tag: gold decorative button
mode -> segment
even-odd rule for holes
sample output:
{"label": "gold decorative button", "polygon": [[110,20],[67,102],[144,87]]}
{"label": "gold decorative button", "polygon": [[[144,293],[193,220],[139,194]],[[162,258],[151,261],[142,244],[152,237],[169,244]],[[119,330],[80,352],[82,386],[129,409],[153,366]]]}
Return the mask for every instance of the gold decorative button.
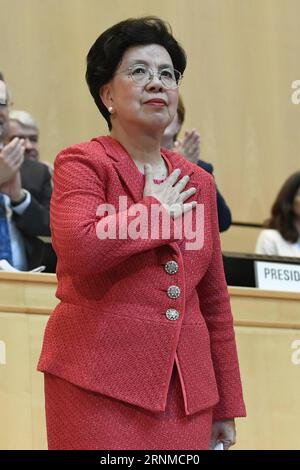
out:
{"label": "gold decorative button", "polygon": [[166,263],[164,267],[166,272],[171,275],[177,273],[179,268],[178,263],[175,261],[171,260]]}
{"label": "gold decorative button", "polygon": [[180,316],[180,314],[177,310],[173,309],[168,309],[166,312],[166,316],[168,319],[169,320],[173,321],[177,320]]}
{"label": "gold decorative button", "polygon": [[172,299],[177,299],[180,295],[180,288],[178,286],[172,285],[173,286],[169,286],[167,290],[167,295]]}

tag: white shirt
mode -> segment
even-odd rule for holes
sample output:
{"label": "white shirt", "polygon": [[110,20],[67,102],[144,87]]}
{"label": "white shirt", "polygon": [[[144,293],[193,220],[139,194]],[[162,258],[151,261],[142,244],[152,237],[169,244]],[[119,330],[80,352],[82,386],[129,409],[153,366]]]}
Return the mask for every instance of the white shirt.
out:
{"label": "white shirt", "polygon": [[12,217],[14,212],[19,215],[22,215],[31,202],[31,196],[29,192],[25,190],[23,190],[26,194],[25,200],[20,204],[16,206],[12,207],[10,199],[8,195],[4,194],[3,193],[6,210],[7,219],[11,242],[12,257],[13,265],[16,269],[23,270],[27,270],[28,267],[24,241],[21,233],[14,222]]}
{"label": "white shirt", "polygon": [[256,253],[259,254],[274,255],[286,257],[300,257],[300,236],[296,243],[287,242],[278,231],[273,229],[264,229],[260,234],[257,241],[256,248]]}

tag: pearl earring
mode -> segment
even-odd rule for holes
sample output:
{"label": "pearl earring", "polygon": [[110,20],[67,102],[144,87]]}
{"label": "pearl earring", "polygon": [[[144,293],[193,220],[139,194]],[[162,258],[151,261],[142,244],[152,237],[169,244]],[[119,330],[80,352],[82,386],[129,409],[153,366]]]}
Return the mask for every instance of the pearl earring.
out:
{"label": "pearl earring", "polygon": [[108,110],[111,115],[113,111],[113,107],[111,106],[107,108],[109,109]]}

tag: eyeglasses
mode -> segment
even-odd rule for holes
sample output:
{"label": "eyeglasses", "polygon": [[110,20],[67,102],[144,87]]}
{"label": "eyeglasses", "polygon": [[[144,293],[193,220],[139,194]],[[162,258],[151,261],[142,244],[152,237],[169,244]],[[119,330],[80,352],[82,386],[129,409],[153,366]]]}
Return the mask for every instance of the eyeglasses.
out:
{"label": "eyeglasses", "polygon": [[178,70],[171,68],[164,68],[156,72],[149,67],[145,65],[141,64],[136,64],[130,67],[126,71],[118,73],[128,73],[128,77],[130,77],[136,85],[140,86],[144,86],[154,79],[156,75],[166,89],[174,89],[178,88],[183,76]]}

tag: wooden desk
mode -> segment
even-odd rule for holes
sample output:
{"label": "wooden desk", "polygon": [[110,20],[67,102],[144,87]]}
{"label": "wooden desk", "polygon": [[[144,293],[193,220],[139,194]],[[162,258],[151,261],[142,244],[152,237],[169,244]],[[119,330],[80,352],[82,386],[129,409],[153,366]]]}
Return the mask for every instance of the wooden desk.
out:
{"label": "wooden desk", "polygon": [[300,413],[299,389],[300,385],[300,363],[294,363],[296,350],[292,348],[293,343],[298,340],[298,359],[300,359],[300,294],[263,291],[256,289],[231,287],[230,289],[232,307],[235,319],[235,327],[244,392],[248,415],[246,419],[237,420],[238,436],[237,449],[300,449],[299,419]]}
{"label": "wooden desk", "polygon": [[[47,449],[44,410],[43,383],[43,374],[36,372],[36,364],[40,353],[44,329],[49,315],[57,303],[55,296],[56,284],[56,278],[55,274],[0,273],[0,343],[2,340],[2,362],[0,357],[0,449]],[[6,354],[6,361],[3,361],[4,357]]]}
{"label": "wooden desk", "polygon": [[[300,412],[299,390],[300,378],[300,364],[292,363],[292,354],[296,352],[292,347],[293,340],[300,340],[300,294],[261,291],[256,289],[229,287],[234,315],[241,370],[248,413],[248,418],[237,420],[238,436],[237,449],[300,449],[300,438],[298,428]],[[46,449],[46,443],[43,389],[43,375],[35,370],[41,347],[43,332],[49,315],[58,301],[55,297],[56,276],[51,274],[26,274],[0,273],[0,449]]]}

